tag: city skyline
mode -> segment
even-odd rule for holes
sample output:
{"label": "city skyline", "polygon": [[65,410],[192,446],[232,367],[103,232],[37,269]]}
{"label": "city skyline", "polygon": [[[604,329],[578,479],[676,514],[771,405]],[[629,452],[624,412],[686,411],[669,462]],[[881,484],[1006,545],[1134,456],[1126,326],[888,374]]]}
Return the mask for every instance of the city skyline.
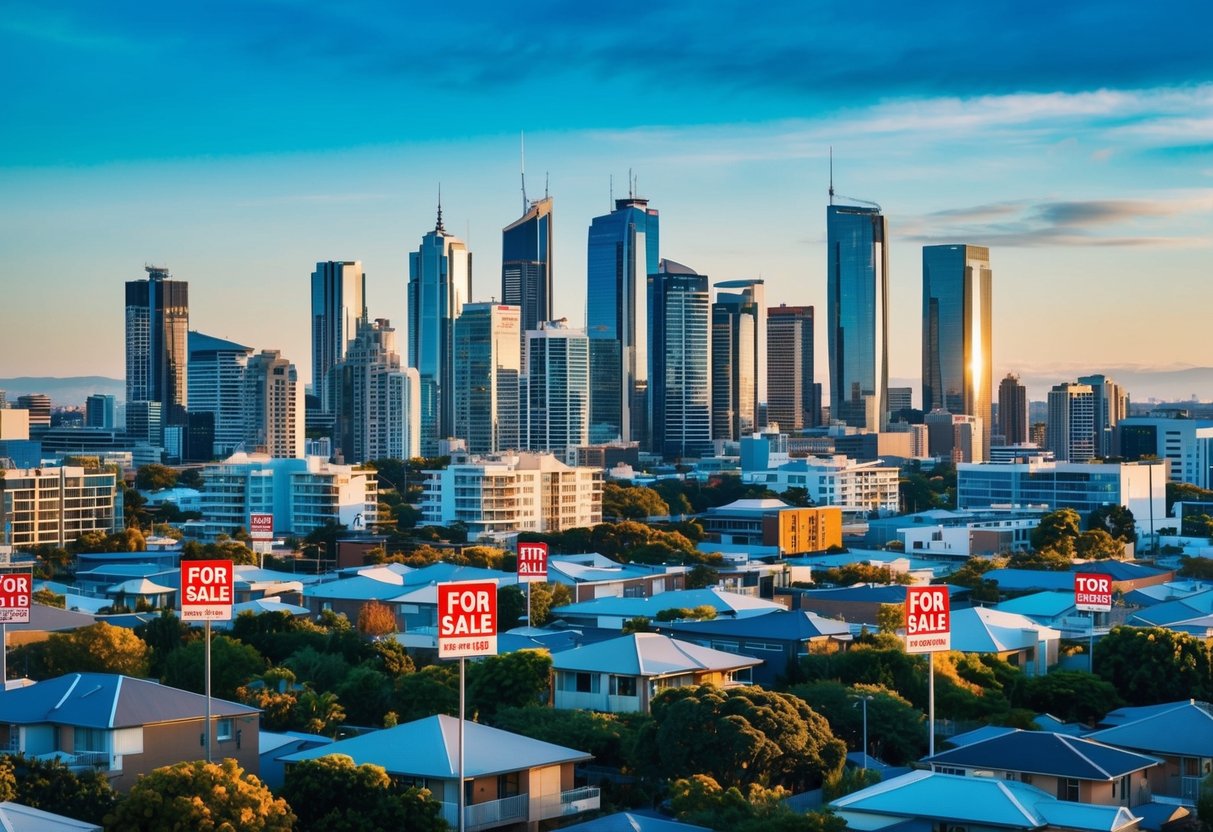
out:
{"label": "city skyline", "polygon": [[[662,212],[661,256],[689,263],[718,280],[764,278],[768,304],[826,306],[825,206],[831,144],[837,191],[880,201],[889,222],[890,378],[916,378],[921,366],[921,247],[932,243],[989,246],[999,272],[994,297],[994,377],[1059,365],[1058,380],[1122,365],[1189,366],[1210,363],[1198,325],[1174,325],[1176,302],[1196,310],[1212,299],[1208,229],[1213,207],[1213,63],[1199,36],[1213,12],[1199,3],[1173,4],[1187,24],[1178,31],[1120,4],[1080,4],[1050,11],[1046,26],[1028,9],[976,11],[950,2],[922,22],[905,10],[885,10],[887,31],[860,61],[848,52],[867,20],[848,8],[785,9],[757,20],[736,6],[702,18],[680,9],[648,10],[628,24],[583,11],[538,7],[526,10],[520,30],[478,56],[443,57],[444,35],[424,45],[426,60],[402,62],[388,40],[415,21],[383,5],[351,13],[309,6],[259,8],[232,27],[236,7],[221,7],[207,20],[182,10],[149,17],[120,4],[103,18],[86,5],[49,11],[19,4],[1,25],[13,47],[2,60],[14,83],[13,123],[29,126],[0,137],[4,306],[0,313],[0,375],[122,375],[122,309],[114,294],[152,262],[191,284],[191,328],[259,349],[279,349],[311,377],[306,279],[316,262],[345,259],[364,263],[369,316],[406,321],[407,254],[430,226],[441,180],[448,225],[482,264],[470,301],[488,301],[499,294],[500,232],[518,216],[518,133],[525,130],[531,176],[545,175],[561,221],[554,227],[554,317],[585,324],[586,229],[610,202],[634,188]],[[629,38],[640,49],[674,25],[687,36],[677,55],[617,72],[615,46]],[[466,22],[468,44],[491,44],[505,13],[487,6]],[[355,56],[305,48],[324,35],[354,32],[365,38]],[[746,62],[713,49],[739,30],[765,58]],[[66,324],[57,349],[27,350],[52,313]],[[401,116],[435,84],[445,92],[425,121]],[[981,72],[957,48],[979,25],[984,40]],[[827,381],[825,332],[817,332],[816,378]],[[147,61],[172,54],[159,73],[146,73]],[[314,114],[325,107],[355,119],[320,119]],[[526,66],[544,53],[545,73]]]}

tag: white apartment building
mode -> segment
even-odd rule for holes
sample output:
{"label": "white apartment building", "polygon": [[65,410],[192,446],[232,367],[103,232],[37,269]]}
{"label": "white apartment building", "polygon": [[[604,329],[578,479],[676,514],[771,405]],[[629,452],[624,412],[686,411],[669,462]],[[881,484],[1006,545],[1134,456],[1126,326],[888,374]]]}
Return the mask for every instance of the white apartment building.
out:
{"label": "white apartment building", "polygon": [[1159,416],[1131,417],[1120,420],[1116,428],[1115,454],[1129,460],[1153,456],[1168,461],[1169,475],[1172,481],[1189,483],[1205,489],[1213,489],[1213,420],[1200,420]]}
{"label": "white apartment building", "polygon": [[221,463],[204,467],[201,502],[203,537],[209,540],[247,526],[252,513],[273,513],[275,532],[301,536],[334,521],[352,530],[368,529],[377,521],[378,483],[375,471],[330,463],[319,457],[284,459],[261,454],[237,453]]}
{"label": "white apartment building", "polygon": [[561,531],[572,528],[592,526],[602,522],[602,473],[600,469],[567,466],[551,454],[520,453],[497,456],[457,458],[444,470],[427,471],[421,507],[424,523],[444,526],[459,522],[467,526],[470,539],[505,536],[521,531]]}
{"label": "white apartment building", "polygon": [[795,459],[781,466],[764,470],[746,471],[743,475],[744,482],[764,485],[778,494],[790,488],[804,488],[816,506],[840,506],[845,514],[867,514],[875,510],[883,515],[899,512],[899,468],[882,465],[881,460],[857,462],[844,455],[833,455]]}
{"label": "white apartment building", "polygon": [[0,543],[20,548],[49,544],[63,547],[87,532],[98,531],[108,534],[123,529],[123,511],[121,499],[118,495],[115,474],[111,472],[90,471],[80,467],[67,466],[26,469],[9,469],[0,471]]}
{"label": "white apartment building", "polygon": [[267,453],[273,458],[299,458],[303,455],[305,438],[305,386],[299,382],[295,366],[277,350],[265,350],[248,358],[245,370],[243,388],[245,446],[247,450]]}

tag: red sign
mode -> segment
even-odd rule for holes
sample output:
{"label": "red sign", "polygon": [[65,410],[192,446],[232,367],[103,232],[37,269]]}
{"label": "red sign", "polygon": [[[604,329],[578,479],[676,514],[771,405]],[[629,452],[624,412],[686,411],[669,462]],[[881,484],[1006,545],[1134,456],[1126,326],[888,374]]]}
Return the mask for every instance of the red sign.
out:
{"label": "red sign", "polygon": [[546,582],[548,574],[548,544],[540,542],[533,543],[518,543],[517,578],[519,583]]}
{"label": "red sign", "polygon": [[273,528],[273,514],[269,513],[252,513],[250,516],[249,528],[251,540],[272,540],[274,535]]}
{"label": "red sign", "polygon": [[439,658],[451,658],[492,655],[497,654],[497,587],[495,581],[437,583],[438,615],[438,644]]}
{"label": "red sign", "polygon": [[950,650],[950,598],[947,586],[924,586],[907,586],[905,609],[906,653],[925,653]]}
{"label": "red sign", "polygon": [[32,575],[27,573],[0,575],[0,623],[28,623],[30,619],[30,611],[32,591]]}
{"label": "red sign", "polygon": [[234,573],[232,560],[216,560],[212,561],[184,561],[181,565],[181,620],[231,620],[231,610],[234,592]]}
{"label": "red sign", "polygon": [[1074,580],[1074,587],[1076,607],[1078,611],[1109,612],[1112,605],[1112,582],[1110,576],[1094,573],[1075,573]]}

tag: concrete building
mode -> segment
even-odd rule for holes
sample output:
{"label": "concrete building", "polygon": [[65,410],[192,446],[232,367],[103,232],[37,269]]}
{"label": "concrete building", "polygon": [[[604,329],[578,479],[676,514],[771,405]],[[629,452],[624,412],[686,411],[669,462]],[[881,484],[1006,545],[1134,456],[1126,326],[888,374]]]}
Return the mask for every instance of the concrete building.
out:
{"label": "concrete building", "polygon": [[1096,457],[1105,458],[1112,456],[1114,443],[1114,432],[1118,422],[1128,416],[1129,395],[1121,386],[1101,374],[1078,377],[1078,383],[1090,386],[1093,394],[1093,412],[1095,443],[1094,452]]}
{"label": "concrete building", "polygon": [[189,355],[188,379],[189,385],[188,405],[191,413],[212,413],[214,420],[214,436],[212,452],[215,456],[224,457],[236,451],[246,439],[244,390],[245,369],[253,348],[191,330],[188,335]]}
{"label": "concrete building", "polygon": [[984,430],[981,419],[975,416],[964,414],[954,414],[944,410],[935,409],[928,413],[924,418],[928,434],[928,451],[930,455],[955,463],[962,462],[979,462],[985,460]]}
{"label": "concrete building", "polygon": [[522,420],[519,444],[525,450],[551,453],[565,460],[570,451],[589,442],[590,415],[589,340],[584,331],[570,328],[566,319],[540,323],[539,329],[526,332],[525,367],[520,389]]}
{"label": "concrete building", "polygon": [[667,460],[704,457],[712,453],[710,345],[710,307],[708,277],[674,261],[661,259],[657,273],[648,276],[648,296],[650,329],[649,366],[649,418],[651,450]]}
{"label": "concrete building", "polygon": [[116,400],[114,395],[94,394],[86,398],[84,427],[111,429],[117,427],[116,418]]}
{"label": "concrete building", "polygon": [[1132,461],[1153,457],[1166,460],[1169,466],[1169,476],[1172,481],[1189,483],[1205,489],[1213,489],[1213,420],[1200,420],[1162,416],[1140,416],[1121,419],[1116,428],[1113,455]]}
{"label": "concrete building", "polygon": [[47,428],[51,426],[51,416],[52,402],[48,395],[39,393],[18,396],[16,408],[23,410],[28,414],[28,423],[31,428]]}
{"label": "concrete building", "polygon": [[778,424],[781,430],[791,433],[820,424],[821,398],[821,384],[815,381],[814,306],[789,306],[782,304],[767,309],[767,346],[766,363],[767,385],[767,422]]}
{"label": "concrete building", "polygon": [[64,546],[87,532],[114,533],[124,528],[122,502],[117,490],[116,477],[112,472],[90,471],[81,467],[54,467],[4,470],[0,479],[0,542],[21,549],[45,544]]}
{"label": "concrete building", "polygon": [[454,324],[454,436],[464,439],[470,452],[480,454],[518,449],[520,421],[519,382],[522,369],[520,307],[493,303],[467,303]]}
{"label": "concrete building", "polygon": [[420,378],[416,369],[403,366],[396,350],[395,331],[386,318],[373,321],[359,321],[356,336],[348,345],[345,358],[329,372],[339,386],[330,399],[336,416],[335,451],[344,463],[351,464],[385,458],[407,459],[421,455],[421,427]]}
{"label": "concrete building", "polygon": [[[711,359],[712,439],[737,440],[763,426],[762,409],[766,395],[766,312],[763,280],[735,280],[716,283],[717,297],[711,308]],[[725,289],[737,289],[741,291],[719,291]]]}
{"label": "concrete building", "polygon": [[1019,376],[1009,373],[999,384],[998,431],[1007,445],[1025,444],[1028,440],[1028,404],[1026,387],[1020,382]]}
{"label": "concrete building", "polygon": [[792,555],[823,551],[842,544],[842,515],[839,507],[793,507],[777,498],[737,500],[729,504],[708,509],[700,518],[706,532],[719,543],[776,547],[781,555]]}
{"label": "concrete building", "polygon": [[520,308],[519,336],[528,331],[538,329],[540,324],[551,319],[553,295],[553,198],[546,196],[542,199],[529,201],[524,198],[524,215],[502,231],[502,264],[501,303]]}
{"label": "concrete building", "polygon": [[329,371],[345,358],[347,345],[355,338],[359,323],[367,319],[366,304],[365,275],[360,261],[322,261],[317,263],[311,277],[311,299],[312,393],[321,398],[321,412],[331,413],[334,405],[329,399],[331,392],[327,379]]}
{"label": "concrete building", "polygon": [[242,385],[242,395],[244,434],[243,446],[249,451],[266,453],[275,458],[298,458],[303,456],[305,438],[304,385],[299,381],[295,367],[277,350],[264,350],[248,359]]}
{"label": "concrete building", "polygon": [[445,526],[459,521],[468,528],[469,539],[506,537],[521,531],[561,531],[572,528],[594,526],[602,521],[602,472],[597,468],[572,468],[549,454],[521,453],[484,457],[456,457],[446,469],[426,472],[421,507],[424,523]]}
{"label": "concrete building", "polygon": [[883,514],[896,513],[899,509],[899,468],[881,466],[879,461],[860,463],[840,454],[829,457],[815,457],[793,460],[776,468],[742,473],[744,482],[764,485],[779,494],[790,488],[803,488],[816,506],[839,506],[844,514],[866,516],[872,512]]}
{"label": "concrete building", "polygon": [[160,402],[166,424],[182,424],[187,405],[189,300],[187,282],[171,279],[167,267],[146,266],[148,279],[127,281],[125,292],[126,402],[138,401]]}

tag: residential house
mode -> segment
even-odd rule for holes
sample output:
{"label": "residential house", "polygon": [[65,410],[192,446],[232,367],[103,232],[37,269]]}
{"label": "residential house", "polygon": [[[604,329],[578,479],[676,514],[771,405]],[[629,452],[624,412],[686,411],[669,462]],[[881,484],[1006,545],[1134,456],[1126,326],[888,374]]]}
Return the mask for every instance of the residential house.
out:
{"label": "residential house", "polygon": [[773,685],[814,648],[835,649],[848,644],[853,639],[847,622],[826,618],[808,611],[776,610],[764,615],[739,618],[720,618],[707,621],[681,621],[655,624],[657,631],[676,638],[728,653],[733,653],[763,659],[762,664],[754,668],[753,679],[756,684]]}
{"label": "residential house", "polygon": [[1091,618],[1089,613],[1077,611],[1072,585],[1069,591],[1057,590],[1044,591],[1021,596],[999,603],[994,608],[1003,612],[1021,615],[1040,625],[1060,630],[1069,637],[1077,637],[1087,634],[1091,625]]}
{"label": "residential house", "polygon": [[1006,568],[990,570],[983,575],[984,579],[994,581],[1003,596],[1047,590],[1062,591],[1073,590],[1073,572],[1079,572],[1106,575],[1111,578],[1113,593],[1127,593],[1133,590],[1168,582],[1174,578],[1174,571],[1132,562],[1109,559],[1075,563],[1069,572],[1063,572]]}
{"label": "residential house", "polygon": [[1158,758],[1114,747],[1087,739],[1050,732],[1012,729],[1006,732],[938,753],[922,760],[932,771],[965,776],[991,776],[1030,784],[1063,800],[1114,806],[1132,807],[1150,802],[1148,771],[1162,764]]}
{"label": "residential house", "polygon": [[570,589],[575,603],[600,597],[648,597],[669,591],[685,589],[686,567],[671,567],[631,563],[621,564],[595,552],[581,555],[553,555],[548,562],[548,582],[567,585]]}
{"label": "residential house", "polygon": [[1019,668],[1028,676],[1044,675],[1058,663],[1061,631],[1037,624],[1027,617],[990,608],[977,608],[953,609],[951,617],[951,649],[961,652],[996,656]]}
{"label": "residential house", "polygon": [[331,738],[319,735],[293,731],[279,732],[262,731],[260,735],[260,768],[259,779],[269,788],[277,792],[285,783],[285,767],[282,758],[300,752],[331,745],[335,741]]}
{"label": "residential house", "polygon": [[[600,808],[600,789],[574,787],[574,765],[593,759],[587,753],[540,741],[474,722],[464,722],[464,791],[467,801],[464,818],[467,832],[526,824],[527,829],[537,832],[539,821],[561,818]],[[458,822],[459,744],[459,719],[444,715],[437,715],[282,757],[285,765],[335,754],[346,754],[358,765],[369,763],[383,767],[395,782],[427,788],[434,799],[442,803],[444,819],[454,828]]]}
{"label": "residential house", "polygon": [[[788,593],[791,608],[810,611],[827,618],[839,619],[850,623],[876,625],[881,606],[904,604],[906,596],[906,585],[894,584],[859,584],[854,586],[825,589],[793,590]],[[968,603],[969,589],[948,585],[953,614]]]}
{"label": "residential house", "polygon": [[712,588],[666,592],[649,598],[604,597],[554,608],[550,614],[572,626],[620,630],[627,620],[640,617],[656,620],[658,614],[668,609],[692,609],[702,606],[711,606],[716,612],[717,617],[744,617],[763,614],[786,608],[775,602]]}
{"label": "residential house", "polygon": [[634,633],[620,637],[582,646],[553,654],[552,663],[555,680],[554,707],[558,709],[584,709],[615,713],[649,713],[651,699],[666,688],[714,684],[721,687],[750,683],[750,670],[763,660],[711,649],[656,633]]}
{"label": "residential house", "polygon": [[1149,771],[1149,785],[1155,798],[1172,798],[1186,805],[1194,805],[1202,780],[1213,773],[1213,704],[1194,700],[1136,708],[1125,708],[1109,713],[1100,724],[1109,726],[1085,735],[1089,739],[1162,758],[1163,765]]}
{"label": "residential house", "polygon": [[[74,673],[0,692],[0,750],[32,756],[52,755],[70,765],[99,769],[119,791],[129,789],[140,775],[167,765],[204,756],[207,704],[205,696],[152,682],[116,674]],[[259,710],[242,704],[219,699],[210,700],[214,732],[213,754],[219,758],[234,757],[247,772],[259,773]]]}

